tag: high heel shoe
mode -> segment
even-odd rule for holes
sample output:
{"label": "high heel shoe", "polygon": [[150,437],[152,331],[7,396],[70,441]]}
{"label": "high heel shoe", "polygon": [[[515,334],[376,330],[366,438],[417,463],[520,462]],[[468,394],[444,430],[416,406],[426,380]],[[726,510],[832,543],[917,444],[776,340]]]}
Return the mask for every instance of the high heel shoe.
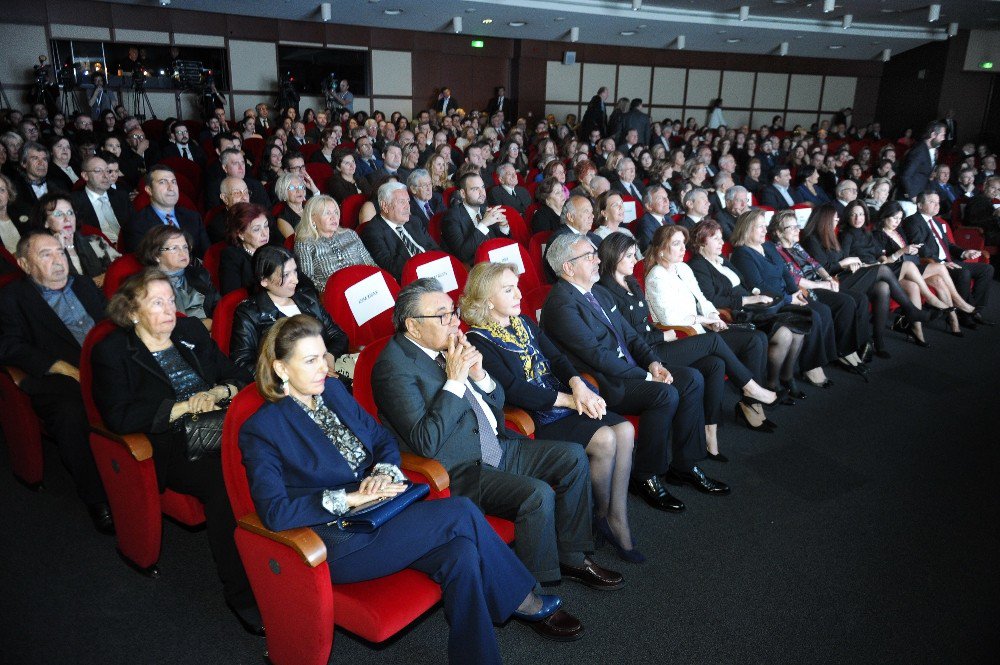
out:
{"label": "high heel shoe", "polygon": [[755,426],[750,420],[750,419],[740,406],[745,406],[738,402],[735,406],[735,418],[738,423],[742,422],[747,428],[757,432],[768,433],[773,432],[772,428],[767,425],[767,420],[765,419]]}
{"label": "high heel shoe", "polygon": [[803,400],[807,398],[807,394],[798,387],[794,379],[787,381],[782,381],[782,386],[787,390],[789,398],[790,397],[797,400]]}
{"label": "high heel shoe", "polygon": [[869,369],[863,364],[852,364],[847,358],[842,357],[838,359],[840,363],[846,371],[856,374],[865,380],[867,384],[869,381]]}
{"label": "high heel shoe", "polygon": [[[772,431],[777,429],[778,425],[766,417],[762,403],[757,403],[750,406],[751,410],[758,416],[763,419],[763,424],[771,429]],[[791,404],[794,404],[793,399]]]}
{"label": "high heel shoe", "polygon": [[633,541],[632,547],[627,549],[620,544],[611,529],[606,518],[602,518],[597,522],[598,531],[608,543],[612,545],[616,551],[617,555],[624,561],[637,564],[645,562],[646,558],[635,546]]}
{"label": "high heel shoe", "polygon": [[725,463],[729,462],[728,457],[720,453],[715,453],[707,452],[707,459],[721,463]]}

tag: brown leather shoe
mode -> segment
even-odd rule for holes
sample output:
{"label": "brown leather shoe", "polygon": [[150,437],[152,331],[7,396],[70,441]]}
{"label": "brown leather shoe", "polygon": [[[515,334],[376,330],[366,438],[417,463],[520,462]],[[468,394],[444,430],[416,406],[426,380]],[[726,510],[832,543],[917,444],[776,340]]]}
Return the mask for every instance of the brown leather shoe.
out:
{"label": "brown leather shoe", "polygon": [[571,579],[594,589],[605,591],[616,590],[624,586],[623,576],[619,573],[599,566],[588,557],[585,557],[583,567],[578,567],[561,564],[560,569],[563,577]]}
{"label": "brown leather shoe", "polygon": [[528,626],[541,636],[556,641],[574,641],[580,639],[585,629],[578,619],[564,610],[560,609],[542,621],[529,622]]}

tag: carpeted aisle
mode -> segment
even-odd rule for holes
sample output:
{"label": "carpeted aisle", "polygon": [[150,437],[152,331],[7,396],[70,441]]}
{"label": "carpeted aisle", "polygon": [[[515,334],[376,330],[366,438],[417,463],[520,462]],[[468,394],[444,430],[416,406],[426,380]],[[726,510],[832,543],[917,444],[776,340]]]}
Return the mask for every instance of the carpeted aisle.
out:
{"label": "carpeted aisle", "polygon": [[[926,337],[933,347],[925,351],[890,334],[891,360],[875,360],[871,383],[833,368],[828,373],[836,384],[828,391],[806,386],[807,400],[771,411],[781,428],[773,435],[755,434],[733,424],[731,409],[720,439],[730,464],[705,463],[706,472],[733,485],[731,497],[705,497],[688,488],[675,488],[689,508],[684,515],[660,514],[634,498],[630,504],[633,530],[649,562],[639,567],[619,562],[608,548],[596,555],[602,563],[626,573],[627,589],[603,594],[566,582],[557,591],[588,628],[583,640],[569,644],[548,643],[515,621],[497,631],[507,663],[901,663],[996,662],[1000,653],[1000,501],[996,480],[1000,467],[1000,328],[981,328],[960,341],[942,333],[942,323],[932,323]],[[45,491],[33,495],[14,481],[5,452],[0,452],[0,498],[5,520],[0,537],[0,648],[5,663],[212,663],[261,663],[265,641],[245,635],[224,606],[203,531],[193,533],[167,521],[158,580],[145,579],[127,568],[116,556],[112,540],[94,532],[52,450],[48,450]],[[443,663],[447,626],[439,608],[384,647],[374,647],[338,630],[331,662]],[[994,284],[989,318],[1000,321],[1000,285]]]}

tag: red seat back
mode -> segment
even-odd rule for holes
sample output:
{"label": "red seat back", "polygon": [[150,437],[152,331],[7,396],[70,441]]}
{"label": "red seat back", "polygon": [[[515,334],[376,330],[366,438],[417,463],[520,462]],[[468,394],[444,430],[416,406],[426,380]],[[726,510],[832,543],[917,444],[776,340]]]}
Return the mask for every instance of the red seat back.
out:
{"label": "red seat back", "polygon": [[228,356],[230,351],[230,344],[234,312],[237,306],[248,297],[247,289],[241,288],[227,294],[220,299],[213,312],[211,336],[222,352]]}
{"label": "red seat back", "polygon": [[521,313],[535,321],[537,323],[540,317],[540,313],[546,299],[552,287],[550,284],[544,284],[529,291],[521,288],[522,295],[521,308]]}
{"label": "red seat back", "polygon": [[239,431],[245,421],[263,405],[264,400],[258,391],[255,383],[251,383],[239,392],[232,401],[227,411],[223,427],[222,460],[223,474],[228,497],[236,519],[239,519],[256,511],[250,492],[245,469],[242,460],[242,454],[238,444]]}
{"label": "red seat back", "polygon": [[220,241],[209,246],[205,253],[202,261],[204,266],[209,273],[216,290],[220,290],[220,283],[219,272],[221,260],[221,253],[229,244]]}
{"label": "red seat back", "polygon": [[322,162],[307,162],[305,166],[306,171],[320,191],[325,194],[329,192],[328,183],[333,174],[333,170],[330,165]]}
{"label": "red seat back", "polygon": [[[403,268],[401,286],[404,287],[422,276],[418,273],[418,269],[432,262],[446,260],[450,263],[452,274],[456,283],[456,287],[446,291],[451,298],[456,301],[464,289],[468,274],[467,269],[457,258],[443,251],[428,251],[416,255],[408,260]],[[424,274],[428,277],[438,277],[438,274]],[[441,282],[446,285],[447,277]]]}
{"label": "red seat back", "polygon": [[245,154],[249,154],[253,163],[260,166],[265,144],[265,140],[262,138],[249,138],[243,140],[243,150]]}
{"label": "red seat back", "polygon": [[[510,258],[513,263],[520,263],[523,270],[519,276],[520,290],[524,292],[541,286],[543,282],[529,256],[526,248],[512,239],[497,238],[488,240],[481,244],[476,252],[474,263],[498,260],[497,254],[501,252],[509,252],[513,255]],[[519,261],[514,260],[513,252],[519,257]]]}
{"label": "red seat back", "polygon": [[364,409],[373,417],[378,419],[377,407],[374,401],[371,379],[371,374],[376,360],[392,337],[391,335],[373,341],[361,351],[355,365],[352,389],[353,396]]}
{"label": "red seat back", "polygon": [[208,210],[205,215],[203,222],[207,228],[217,215],[225,215],[227,210],[225,205],[220,204]]}
{"label": "red seat back", "polygon": [[[400,288],[397,282],[387,271],[373,266],[360,265],[347,267],[333,273],[328,280],[322,298],[324,307],[339,326],[347,335],[353,349],[363,347],[377,339],[393,333],[392,317],[395,300]],[[393,302],[389,307],[365,320],[358,320],[350,303],[363,300],[369,303],[373,302],[372,296],[379,291],[387,292]],[[370,288],[363,295],[351,288],[368,279],[373,279],[367,283]]]}
{"label": "red seat back", "polygon": [[510,227],[510,236],[523,246],[527,247],[530,239],[531,234],[526,222],[517,210],[508,206],[502,206],[503,211]]}
{"label": "red seat back", "polygon": [[94,346],[104,339],[117,328],[111,320],[105,320],[96,324],[87,335],[82,346],[79,369],[81,390],[88,421],[93,425],[103,427],[103,420],[97,408],[93,398],[92,388],[93,378],[91,357]]}
{"label": "red seat back", "polygon": [[294,251],[295,239],[295,233],[291,233],[284,241],[284,247],[290,251]]}
{"label": "red seat back", "polygon": [[367,199],[363,194],[353,194],[344,199],[340,205],[341,217],[340,225],[345,228],[354,229],[358,227],[359,215],[360,210]]}
{"label": "red seat back", "polygon": [[553,231],[541,231],[531,236],[528,245],[528,250],[529,258],[534,266],[537,273],[543,277],[547,276],[544,266],[544,250]]}
{"label": "red seat back", "polygon": [[177,176],[180,184],[182,175],[196,191],[200,191],[203,179],[202,170],[198,163],[182,157],[176,156],[170,156],[159,160],[164,164],[172,168]]}
{"label": "red seat back", "polygon": [[130,276],[139,273],[143,268],[134,254],[124,254],[112,262],[109,266],[106,272],[102,288],[106,297],[109,298],[115,293],[122,282]]}
{"label": "red seat back", "polygon": [[428,223],[428,233],[440,246],[443,242],[442,237],[442,222],[444,214],[444,211],[433,214]]}

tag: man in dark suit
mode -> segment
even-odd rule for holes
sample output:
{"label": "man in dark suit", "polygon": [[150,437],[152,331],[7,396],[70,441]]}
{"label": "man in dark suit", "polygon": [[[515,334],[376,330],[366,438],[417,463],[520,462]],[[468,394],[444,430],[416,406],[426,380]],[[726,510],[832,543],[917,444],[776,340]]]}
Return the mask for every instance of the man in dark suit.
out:
{"label": "man in dark suit", "polygon": [[105,493],[89,445],[89,428],[79,384],[80,353],[85,336],[104,316],[105,298],[89,278],[71,277],[67,258],[59,241],[46,231],[30,231],[21,238],[17,246],[18,264],[27,276],[0,290],[0,363],[16,367],[28,374],[19,387],[30,397],[33,408],[57,446],[60,457],[75,482],[78,495],[85,504],[98,531],[109,534],[115,532]]}
{"label": "man in dark suit", "polygon": [[473,263],[477,247],[490,238],[510,238],[510,226],[500,206],[486,207],[486,190],[481,177],[475,173],[466,173],[457,181],[461,202],[450,208],[442,220],[442,237],[446,250],[467,264]]}
{"label": "man in dark suit", "polygon": [[49,151],[39,143],[33,142],[28,142],[22,147],[20,166],[12,178],[16,193],[16,200],[12,207],[12,218],[30,215],[33,208],[40,198],[50,191],[56,191],[47,182],[50,158]]}
{"label": "man in dark suit", "polygon": [[76,214],[78,227],[86,225],[98,228],[113,243],[117,243],[123,227],[128,226],[132,213],[132,206],[127,194],[123,190],[110,188],[112,177],[106,161],[100,157],[94,156],[85,161],[81,169],[81,176],[86,183],[85,189],[71,193],[71,201]]}
{"label": "man in dark suit", "polygon": [[949,152],[955,145],[958,137],[957,122],[954,117],[954,109],[948,109],[944,117],[939,122],[945,126],[945,136],[942,145],[943,152]]}
{"label": "man in dark suit", "polygon": [[386,143],[383,154],[383,160],[376,170],[364,177],[364,182],[362,189],[372,190],[376,182],[383,177],[390,175],[395,176],[401,182],[405,182],[406,177],[400,169],[402,158],[402,150],[399,144],[394,141]]}
{"label": "man in dark suit", "polygon": [[832,202],[841,220],[845,218],[846,207],[857,198],[859,193],[857,183],[850,179],[846,179],[840,181],[836,186],[834,192],[834,199]]}
{"label": "man in dark suit", "polygon": [[532,203],[531,195],[526,189],[518,184],[516,169],[510,164],[502,164],[496,171],[500,183],[489,190],[487,197],[487,203],[492,206],[504,205],[515,209],[523,216],[526,210]]}
{"label": "man in dark suit", "polygon": [[459,106],[458,102],[452,97],[450,88],[444,87],[434,105],[434,110],[440,115],[446,115],[458,108]]}
{"label": "man in dark suit", "polygon": [[642,184],[636,177],[636,170],[634,162],[631,158],[625,157],[618,163],[617,170],[617,178],[613,181],[612,188],[615,191],[625,196],[629,196],[641,201],[643,198],[645,190]]}
{"label": "man in dark suit", "polygon": [[405,184],[390,181],[380,186],[377,196],[380,214],[362,226],[359,232],[360,238],[377,265],[391,273],[397,281],[401,281],[403,268],[407,260],[419,253],[440,249],[417,218],[411,217],[409,197]]}
{"label": "man in dark suit", "polygon": [[134,252],[145,234],[151,229],[163,224],[175,226],[188,234],[193,239],[192,255],[202,258],[210,243],[205,227],[198,212],[175,206],[180,196],[176,177],[172,169],[164,165],[154,165],[147,174],[145,189],[151,199],[150,204],[133,216],[123,233],[123,244],[125,251]]}
{"label": "man in dark suit", "polygon": [[658,184],[651,184],[646,190],[643,200],[643,204],[645,211],[644,215],[639,219],[636,239],[642,252],[645,253],[657,229],[665,225],[674,224],[669,215],[670,209],[670,200],[665,188]]}
{"label": "man in dark suit", "polygon": [[699,188],[689,190],[683,199],[683,204],[685,211],[685,215],[678,223],[686,228],[690,231],[696,224],[709,215],[710,205],[708,194],[706,190]]}
{"label": "man in dark suit", "polygon": [[605,103],[609,92],[607,87],[601,87],[596,95],[593,96],[588,105],[581,122],[581,130],[584,137],[589,136],[592,130],[599,130],[600,136],[605,137],[608,135],[608,123]]}
{"label": "man in dark suit", "polygon": [[967,261],[979,258],[982,254],[977,250],[966,250],[950,242],[945,224],[937,218],[940,206],[938,193],[929,188],[917,195],[918,212],[906,218],[903,223],[905,234],[910,243],[920,245],[919,257],[946,264],[960,296],[967,302],[976,306],[978,310],[973,314],[960,314],[961,324],[974,329],[977,324],[992,325],[991,321],[986,320],[979,312],[988,302],[990,287],[994,272],[993,267],[985,263],[972,263]]}
{"label": "man in dark suit", "polygon": [[189,132],[187,126],[182,122],[176,122],[173,127],[171,134],[173,138],[173,142],[169,142],[164,148],[162,155],[164,157],[181,157],[195,162],[204,170],[206,163],[206,156],[200,146],[196,143],[190,142]]}
{"label": "man in dark suit", "polygon": [[410,216],[417,219],[426,229],[433,215],[446,210],[441,192],[434,192],[429,173],[425,169],[419,168],[413,170],[409,175],[406,182],[410,197]]}
{"label": "man in dark suit", "polygon": [[773,170],[771,184],[761,190],[759,197],[760,204],[778,211],[788,209],[797,204],[802,202],[800,195],[790,189],[791,179],[790,170],[787,165],[779,165]]}
{"label": "man in dark suit", "polygon": [[383,166],[382,160],[375,155],[371,138],[366,135],[362,135],[357,138],[355,144],[356,153],[355,158],[357,166],[356,176],[367,178],[380,170]]}
{"label": "man in dark suit", "polygon": [[269,136],[272,126],[269,111],[269,107],[265,102],[257,104],[253,113],[255,117],[255,130],[258,135],[265,137]]}
{"label": "man in dark suit", "polygon": [[931,186],[939,195],[941,214],[945,219],[950,219],[953,206],[959,201],[960,196],[958,190],[949,182],[951,174],[951,170],[949,165],[944,163],[938,163],[935,167],[932,175]]}
{"label": "man in dark suit", "polygon": [[250,202],[263,206],[268,209],[272,206],[272,202],[265,188],[259,180],[247,175],[245,158],[242,152],[235,148],[227,148],[222,151],[219,161],[221,167],[222,175],[208,184],[205,191],[205,204],[206,208],[214,207],[223,203],[220,196],[221,183],[225,178],[230,177],[241,179],[246,185],[250,198]]}
{"label": "man in dark suit", "polygon": [[650,136],[650,118],[643,105],[643,100],[640,98],[635,98],[630,101],[629,111],[623,114],[622,120],[621,135],[626,135],[629,130],[636,129],[638,143],[645,146],[649,144]]}
{"label": "man in dark suit", "polygon": [[746,188],[739,186],[735,186],[728,189],[726,193],[726,204],[725,208],[719,210],[714,218],[720,225],[722,232],[724,241],[728,242],[730,237],[734,230],[736,221],[740,215],[750,207],[750,195]]}
{"label": "man in dark suit", "polygon": [[515,117],[512,107],[512,103],[505,93],[505,88],[499,85],[495,90],[495,95],[489,101],[486,107],[486,111],[487,115],[492,116],[499,112],[503,113],[505,117]]}
{"label": "man in dark suit", "polygon": [[[372,384],[381,419],[406,449],[441,462],[450,476],[452,493],[469,498],[485,512],[515,519],[515,553],[540,583],[553,583],[565,577],[602,590],[618,589],[624,584],[621,574],[599,567],[584,553],[592,550],[589,467],[583,448],[560,441],[528,440],[504,426],[504,391],[482,367],[482,357],[459,330],[459,319],[454,304],[435,279],[420,279],[403,289],[398,295],[393,318],[397,332],[373,366]],[[576,620],[569,637],[575,637],[583,629]]]}
{"label": "man in dark suit", "polygon": [[974,226],[982,229],[985,235],[987,245],[994,245],[1000,243],[1000,207],[995,206],[994,199],[1000,199],[1000,176],[995,176],[985,181],[982,193],[977,193],[967,204],[964,217],[964,225],[969,226]]}
{"label": "man in dark suit", "polygon": [[945,139],[946,131],[945,125],[939,122],[934,122],[929,125],[921,140],[912,146],[906,155],[903,168],[900,177],[900,191],[903,197],[912,201],[927,188],[934,166],[937,161],[939,149]]}
{"label": "man in dark suit", "polygon": [[546,333],[567,354],[579,371],[593,374],[610,411],[640,416],[632,473],[633,487],[653,508],[676,512],[684,509],[684,504],[667,492],[663,483],[688,484],[708,494],[729,494],[728,486],[705,475],[696,464],[705,457],[704,380],[697,371],[679,367],[668,370],[659,362],[655,353],[625,320],[606,291],[591,289],[598,280],[599,262],[595,246],[583,236],[564,235],[550,242],[547,260],[559,278],[546,299],[541,316],[541,324]]}
{"label": "man in dark suit", "polygon": [[548,253],[554,240],[563,235],[573,235],[586,236],[594,246],[599,246],[602,239],[592,231],[595,216],[593,206],[590,200],[582,195],[572,195],[564,206],[561,218],[561,223],[552,233],[548,240],[543,258],[543,267],[548,281],[552,282],[558,280],[558,274],[549,266]]}

